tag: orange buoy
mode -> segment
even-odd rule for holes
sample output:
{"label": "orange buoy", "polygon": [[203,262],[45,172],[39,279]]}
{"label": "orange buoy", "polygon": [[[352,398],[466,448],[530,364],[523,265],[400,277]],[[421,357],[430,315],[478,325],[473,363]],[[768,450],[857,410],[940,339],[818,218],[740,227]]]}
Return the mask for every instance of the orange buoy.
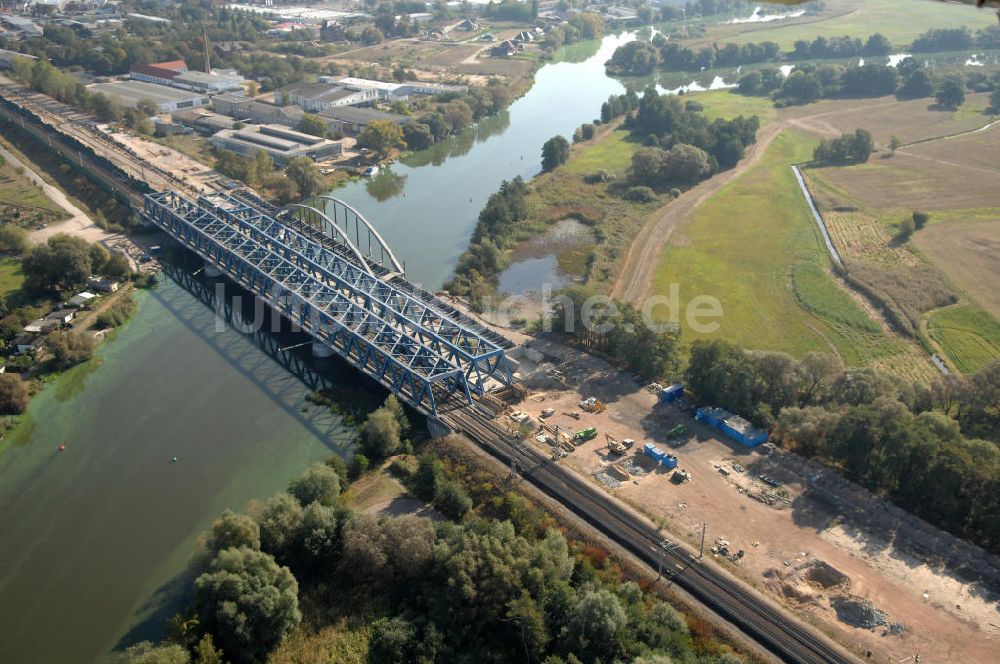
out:
{"label": "orange buoy", "polygon": [[65,451],[66,447],[65,444],[60,444],[58,448],[58,451],[62,452]]}

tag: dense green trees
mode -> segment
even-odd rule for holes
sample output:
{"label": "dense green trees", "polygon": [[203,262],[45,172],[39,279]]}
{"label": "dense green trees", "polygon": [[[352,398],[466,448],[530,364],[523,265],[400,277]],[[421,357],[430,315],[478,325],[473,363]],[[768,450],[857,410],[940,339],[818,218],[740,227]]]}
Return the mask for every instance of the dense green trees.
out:
{"label": "dense green trees", "polygon": [[615,302],[585,286],[572,286],[561,290],[553,302],[553,313],[546,321],[546,326],[554,331],[571,335],[576,341],[589,349],[606,354],[642,378],[651,380],[669,378],[676,372],[679,361],[679,329],[674,325],[653,320],[627,303]]}
{"label": "dense green trees", "polygon": [[0,224],[0,252],[8,254],[19,255],[24,253],[29,247],[28,235],[27,231],[20,227],[10,223]]}
{"label": "dense green trees", "polygon": [[491,195],[480,214],[469,247],[459,258],[454,277],[447,286],[452,293],[468,297],[474,306],[481,306],[486,298],[493,292],[498,275],[507,264],[509,248],[512,244],[516,224],[527,218],[528,212],[526,204],[527,185],[519,176],[512,180],[502,182],[498,191]]}
{"label": "dense green trees", "polygon": [[219,637],[219,642],[228,657],[237,662],[257,663],[265,661],[267,655],[301,620],[298,598],[298,583],[288,568],[279,566],[270,554],[244,547],[224,549],[212,561],[207,571],[198,577],[195,583],[197,611],[204,627]]}
{"label": "dense green trees", "polygon": [[[908,383],[867,368],[842,370],[831,357],[810,352],[800,362],[780,353],[745,351],[725,341],[694,341],[685,376],[689,387],[702,402],[721,406],[775,430],[775,439],[809,456],[815,455],[847,472],[847,476],[943,529],[969,539],[993,551],[1000,550],[1000,516],[997,490],[1000,484],[1000,361],[995,361],[975,375],[940,377],[930,384]],[[973,437],[991,437],[995,442],[975,441]]]}
{"label": "dense green trees", "polygon": [[570,146],[567,140],[560,134],[549,139],[543,144],[542,151],[542,171],[550,171],[565,163],[568,159],[570,155]]}
{"label": "dense green trees", "polygon": [[294,184],[302,198],[309,198],[324,191],[327,187],[319,168],[311,158],[303,156],[291,158],[286,166],[285,175]]}
{"label": "dense green trees", "polygon": [[660,55],[657,49],[647,41],[637,40],[623,45],[617,48],[607,63],[608,72],[620,75],[632,75],[639,76],[651,74],[660,64]]}
{"label": "dense green trees", "polygon": [[393,149],[401,149],[406,147],[402,130],[399,125],[389,120],[374,120],[368,124],[358,137],[358,146],[366,147],[383,156],[387,155]]}
{"label": "dense green trees", "polygon": [[835,139],[822,139],[814,150],[813,157],[814,162],[839,164],[852,163],[862,163],[867,161],[870,155],[874,150],[874,142],[869,131],[862,129],[858,129],[853,133],[846,133]]}
{"label": "dense green trees", "polygon": [[92,335],[82,332],[69,332],[56,331],[45,337],[45,346],[51,355],[51,363],[53,368],[57,370],[67,369],[88,360],[93,356],[96,346],[96,340]]}
{"label": "dense green trees", "polygon": [[0,374],[0,414],[7,415],[13,415],[22,413],[28,406],[30,399],[30,395],[27,386],[19,374],[9,373]]}
{"label": "dense green trees", "polygon": [[941,107],[952,110],[956,109],[964,103],[965,99],[965,87],[963,82],[960,78],[954,77],[948,77],[943,80],[937,88],[935,92],[935,98],[937,102]]}

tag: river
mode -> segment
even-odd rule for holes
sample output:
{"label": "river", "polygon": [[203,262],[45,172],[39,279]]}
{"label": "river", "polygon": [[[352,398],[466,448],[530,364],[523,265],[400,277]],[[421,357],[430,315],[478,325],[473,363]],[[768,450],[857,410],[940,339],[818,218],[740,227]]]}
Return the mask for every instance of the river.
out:
{"label": "river", "polygon": [[[344,453],[355,433],[327,411],[305,401],[312,390],[248,337],[231,329],[216,331],[213,311],[191,290],[167,276],[156,289],[143,295],[134,319],[99,351],[97,360],[62,375],[34,399],[24,423],[0,447],[0,659],[3,664],[89,662],[142,638],[158,638],[190,582],[181,575],[197,537],[224,508],[240,509],[281,489],[312,461]],[[561,61],[541,68],[530,91],[499,117],[488,119],[472,130],[393,166],[387,178],[352,183],[334,193],[362,211],[381,231],[403,261],[412,280],[435,289],[445,280],[472,233],[479,210],[503,180],[539,172],[541,144],[556,133],[570,136],[577,126],[598,116],[601,102],[625,88],[605,75],[603,64],[628,36],[610,36],[597,43],[573,45]],[[334,366],[333,380],[350,391],[362,382],[346,368]]]}
{"label": "river", "polygon": [[[541,149],[544,142],[558,133],[570,138],[576,127],[599,116],[601,104],[611,95],[625,92],[623,84],[605,74],[604,64],[619,45],[634,38],[629,34],[605,37],[595,53],[591,44],[589,57],[578,62],[562,61],[540,68],[530,91],[511,105],[505,118],[488,119],[483,127],[391,166],[389,176],[395,186],[383,187],[381,179],[354,181],[332,194],[359,209],[380,231],[404,263],[408,277],[426,288],[437,289],[450,274],[458,257],[467,246],[478,215],[490,194],[496,191],[503,180],[521,176],[527,180],[541,171]],[[446,152],[478,138],[468,152],[436,163],[427,156]],[[563,57],[578,55],[588,44],[573,45]]]}

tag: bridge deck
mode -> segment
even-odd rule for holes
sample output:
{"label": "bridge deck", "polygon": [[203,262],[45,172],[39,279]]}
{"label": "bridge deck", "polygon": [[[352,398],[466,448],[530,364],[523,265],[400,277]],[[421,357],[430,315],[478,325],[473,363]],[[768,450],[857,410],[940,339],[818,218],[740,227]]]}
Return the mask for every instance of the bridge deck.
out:
{"label": "bridge deck", "polygon": [[436,415],[440,399],[460,392],[468,403],[473,393],[482,393],[491,379],[507,385],[512,379],[503,348],[478,332],[462,325],[444,311],[398,287],[398,276],[390,282],[371,274],[341,252],[312,239],[300,229],[278,221],[245,200],[224,193],[205,196],[195,202],[172,192],[162,192],[145,196],[143,219],[161,228],[244,287],[262,297],[266,302],[361,370],[387,386],[419,410]]}

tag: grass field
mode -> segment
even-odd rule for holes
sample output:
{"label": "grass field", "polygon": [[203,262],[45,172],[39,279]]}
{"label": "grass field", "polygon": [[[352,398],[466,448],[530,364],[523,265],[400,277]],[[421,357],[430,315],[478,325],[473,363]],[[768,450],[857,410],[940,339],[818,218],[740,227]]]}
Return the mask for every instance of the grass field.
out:
{"label": "grass field", "polygon": [[[700,294],[717,297],[724,311],[717,334],[748,348],[780,350],[799,356],[809,351],[836,351],[849,364],[861,364],[904,351],[904,345],[890,340],[828,273],[829,260],[789,166],[808,157],[816,141],[800,133],[786,131],[776,138],[760,163],[697,208],[691,223],[663,254],[653,283],[653,292],[667,294],[672,283],[680,284],[681,306]],[[706,336],[694,332],[684,323],[685,340]]]}
{"label": "grass field", "polygon": [[9,163],[4,163],[0,168],[0,203],[46,211],[57,217],[65,216],[64,211],[48,198],[43,192],[41,188],[37,186],[24,175],[18,174],[15,168]]}
{"label": "grass field", "polygon": [[24,277],[21,271],[21,263],[20,259],[12,257],[0,258],[0,302],[4,301],[13,293],[19,290],[24,281]]}
{"label": "grass field", "polygon": [[629,137],[629,130],[618,127],[607,136],[598,141],[583,142],[575,146],[570,160],[562,168],[565,172],[583,175],[594,173],[601,169],[623,176],[630,163],[632,154],[641,145]]}
{"label": "grass field", "polygon": [[962,304],[933,311],[928,318],[928,330],[932,338],[936,341],[959,370],[968,373],[980,370],[990,361],[1000,357],[1000,323],[986,311],[972,304]]}
{"label": "grass field", "polygon": [[830,17],[822,20],[811,17],[769,25],[749,24],[712,26],[709,31],[709,37],[717,41],[751,42],[774,41],[788,51],[798,39],[814,40],[817,36],[831,37],[847,35],[864,38],[876,32],[882,33],[896,46],[909,44],[915,37],[931,28],[946,28],[968,26],[974,29],[994,25],[997,19],[991,10],[978,10],[971,6],[922,0],[827,0],[824,12]]}
{"label": "grass field", "polygon": [[731,119],[741,115],[748,116],[754,115],[759,116],[761,127],[777,119],[778,113],[768,97],[754,97],[737,94],[729,90],[712,90],[687,95],[686,98],[701,103],[704,107],[704,115],[711,121],[719,118],[726,119]]}

